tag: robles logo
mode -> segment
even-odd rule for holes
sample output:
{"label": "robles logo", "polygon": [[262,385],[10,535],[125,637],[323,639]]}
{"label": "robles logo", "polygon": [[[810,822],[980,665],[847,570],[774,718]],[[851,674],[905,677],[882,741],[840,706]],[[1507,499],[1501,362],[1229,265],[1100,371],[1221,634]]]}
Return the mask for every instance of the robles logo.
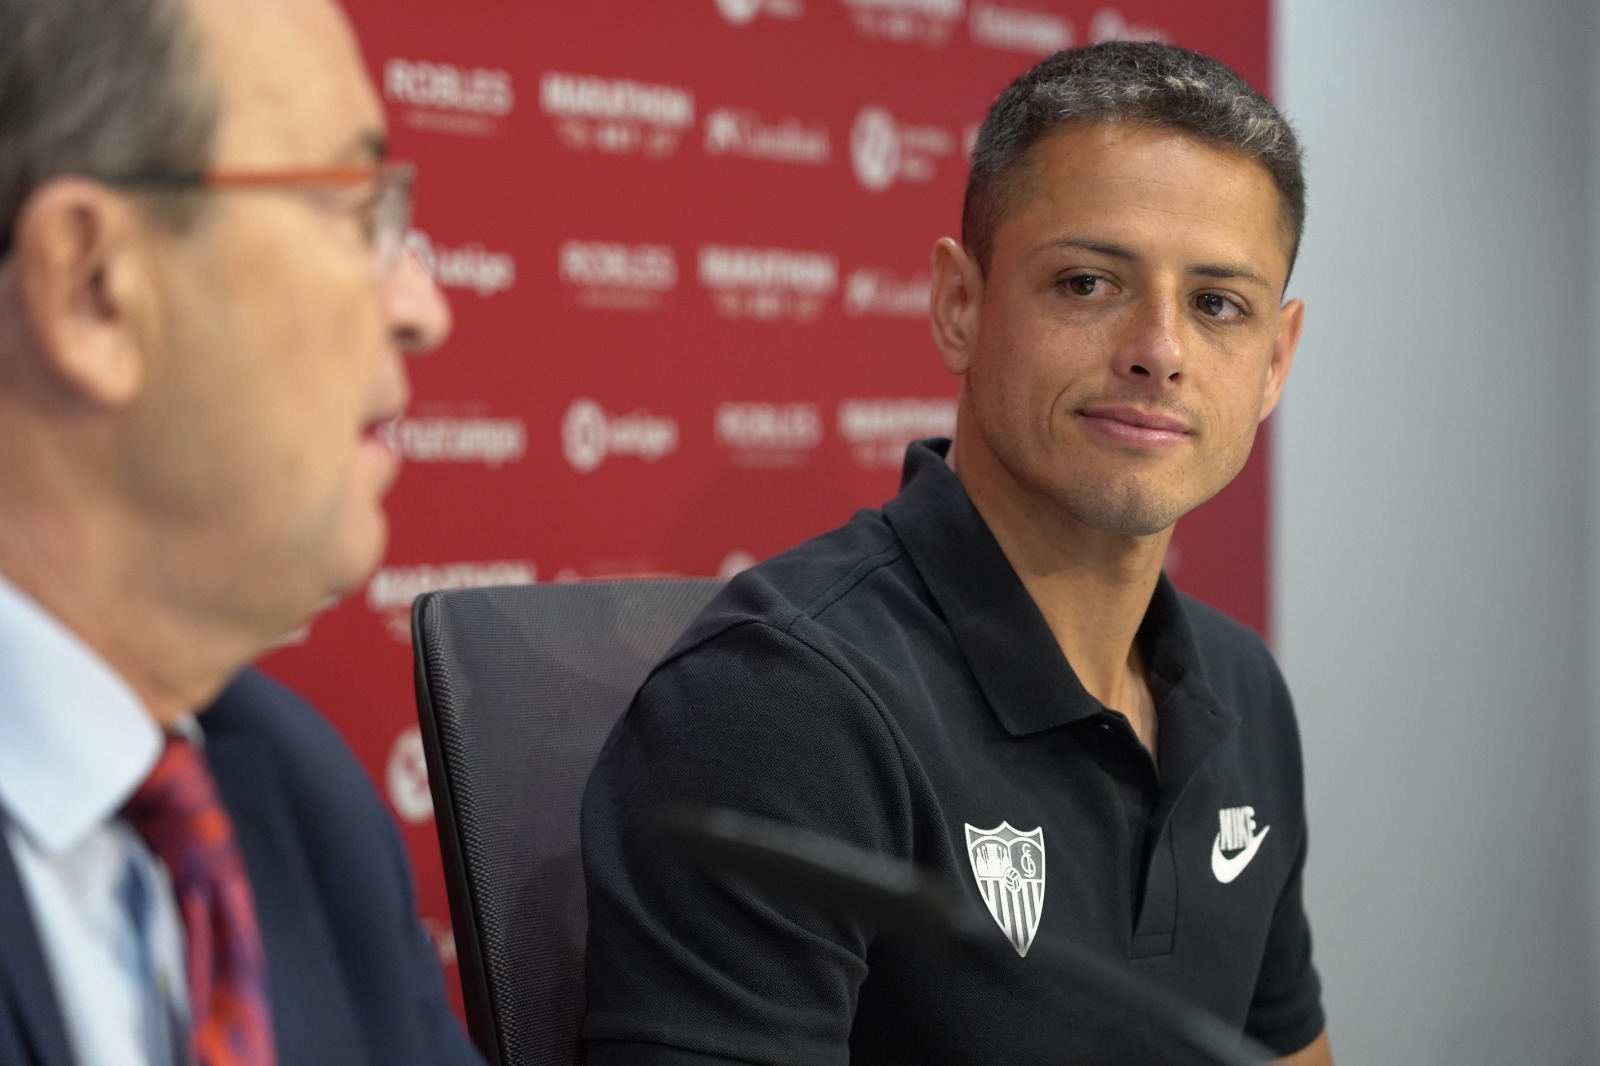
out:
{"label": "robles logo", "polygon": [[708,115],[704,123],[703,148],[708,155],[731,155],[777,162],[821,166],[831,159],[831,145],[827,127],[820,122],[808,125],[792,117],[770,124],[753,111],[719,108]]}
{"label": "robles logo", "polygon": [[760,320],[789,319],[808,322],[817,318],[838,283],[838,265],[835,257],[822,252],[705,245],[699,249],[698,272],[700,283],[708,291],[718,312],[731,319],[747,318]]}
{"label": "robles logo", "polygon": [[562,444],[564,456],[575,471],[585,474],[592,472],[611,456],[626,455],[653,462],[678,450],[679,435],[676,421],[641,410],[618,416],[608,414],[600,404],[589,398],[578,398],[570,405],[562,424]]}
{"label": "robles logo", "polygon": [[929,312],[931,289],[931,277],[926,273],[902,280],[888,270],[863,268],[852,272],[846,280],[844,288],[843,307],[846,314],[854,317],[871,316],[914,318],[925,318]]}
{"label": "robles logo", "polygon": [[386,567],[378,571],[367,584],[365,601],[368,608],[382,619],[388,632],[398,642],[410,644],[410,611],[412,603],[418,595],[434,590],[513,584],[532,584],[536,579],[537,570],[533,562],[522,560],[487,562],[462,562],[409,566]]}
{"label": "robles logo", "polygon": [[510,254],[487,251],[481,244],[475,243],[459,248],[436,247],[427,234],[419,230],[412,230],[407,236],[406,247],[416,258],[421,266],[441,287],[470,290],[484,298],[506,290],[514,284],[516,276],[515,261]]}
{"label": "robles logo", "polygon": [[821,443],[823,432],[822,416],[815,404],[730,403],[718,404],[713,415],[713,430],[716,441],[729,450],[736,465],[748,467],[783,467],[801,465],[809,453]]}
{"label": "robles logo", "polygon": [[670,246],[649,244],[636,245],[608,242],[568,240],[559,247],[558,272],[561,283],[577,290],[576,299],[581,306],[619,310],[648,310],[659,306],[663,295],[675,288],[679,275],[675,252]]}
{"label": "robles logo", "polygon": [[856,462],[865,469],[898,468],[901,464],[905,450],[911,441],[924,437],[953,436],[956,422],[956,400],[949,398],[911,398],[865,399],[850,398],[840,401],[837,426],[840,438],[849,445]]}
{"label": "robles logo", "polygon": [[804,12],[803,0],[715,0],[716,7],[727,22],[736,25],[746,25],[762,14],[779,19],[791,20],[799,18]]}
{"label": "robles logo", "polygon": [[981,3],[972,8],[968,22],[969,34],[975,43],[991,47],[1042,55],[1070,47],[1073,42],[1073,29],[1070,22],[1058,16],[1037,11],[1009,8]]}
{"label": "robles logo", "polygon": [[903,43],[918,43],[934,47],[946,44],[951,37],[953,25],[960,19],[965,10],[964,0],[840,0],[850,13],[852,23],[860,35]]}
{"label": "robles logo", "polygon": [[923,182],[931,180],[937,172],[938,161],[955,154],[956,138],[948,131],[937,126],[900,124],[886,108],[872,105],[861,109],[853,125],[851,136],[851,159],[854,172],[861,185],[869,191],[878,192],[889,188],[896,180]]}
{"label": "robles logo", "polygon": [[695,124],[695,105],[693,92],[680,87],[551,71],[541,77],[541,109],[555,121],[559,137],[568,148],[579,151],[591,149],[614,154],[640,153],[657,159],[675,152],[684,131]]}
{"label": "robles logo", "polygon": [[510,114],[516,104],[512,75],[506,70],[478,68],[469,69],[436,62],[391,58],[385,63],[383,80],[385,97],[391,102],[411,108],[403,114],[403,121],[411,127],[480,136],[492,135],[497,129],[496,119]]}

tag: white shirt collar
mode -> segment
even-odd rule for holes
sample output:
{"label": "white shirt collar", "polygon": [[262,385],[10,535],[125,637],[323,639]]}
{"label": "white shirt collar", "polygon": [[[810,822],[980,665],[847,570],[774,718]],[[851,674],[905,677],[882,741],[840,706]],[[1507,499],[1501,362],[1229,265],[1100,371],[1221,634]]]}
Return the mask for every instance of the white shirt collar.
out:
{"label": "white shirt collar", "polygon": [[95,828],[111,820],[154,765],[165,742],[161,729],[129,684],[63,624],[0,575],[0,799],[13,821],[45,852],[58,853],[73,847]]}

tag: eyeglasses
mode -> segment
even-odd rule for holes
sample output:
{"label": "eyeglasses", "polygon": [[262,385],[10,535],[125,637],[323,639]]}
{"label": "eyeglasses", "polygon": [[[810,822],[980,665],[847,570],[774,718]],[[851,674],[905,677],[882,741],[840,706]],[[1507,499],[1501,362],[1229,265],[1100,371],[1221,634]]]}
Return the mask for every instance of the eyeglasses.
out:
{"label": "eyeglasses", "polygon": [[[330,208],[355,215],[362,227],[363,238],[371,249],[374,273],[380,278],[390,275],[401,258],[412,212],[415,169],[411,163],[394,162],[370,166],[272,171],[217,171],[182,174],[89,175],[107,185],[137,191],[166,192],[277,191],[297,193],[324,200]],[[10,252],[11,233],[9,225],[0,235],[0,261]],[[341,201],[337,194],[343,190],[356,194],[353,199]]]}

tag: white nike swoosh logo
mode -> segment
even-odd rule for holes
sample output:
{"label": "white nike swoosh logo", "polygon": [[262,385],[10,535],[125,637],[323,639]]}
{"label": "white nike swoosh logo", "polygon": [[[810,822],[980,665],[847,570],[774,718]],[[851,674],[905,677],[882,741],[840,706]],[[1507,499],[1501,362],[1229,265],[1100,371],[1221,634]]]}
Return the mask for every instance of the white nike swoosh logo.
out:
{"label": "white nike swoosh logo", "polygon": [[1211,862],[1214,875],[1220,883],[1227,884],[1235,880],[1254,858],[1271,826],[1265,826],[1254,837],[1250,838],[1243,849],[1232,857],[1225,857],[1222,850],[1221,834],[1219,833],[1214,842]]}

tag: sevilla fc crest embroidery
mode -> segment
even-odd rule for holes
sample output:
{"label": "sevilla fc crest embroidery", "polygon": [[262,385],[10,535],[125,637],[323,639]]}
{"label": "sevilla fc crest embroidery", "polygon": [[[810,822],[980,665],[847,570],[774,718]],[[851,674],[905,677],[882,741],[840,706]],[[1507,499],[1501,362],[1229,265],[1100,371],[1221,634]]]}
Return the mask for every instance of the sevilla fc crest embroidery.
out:
{"label": "sevilla fc crest embroidery", "polygon": [[1045,851],[1041,827],[1023,834],[1003,821],[999,827],[984,830],[965,824],[968,854],[977,883],[989,911],[1020,956],[1026,956],[1038,928],[1045,892]]}

